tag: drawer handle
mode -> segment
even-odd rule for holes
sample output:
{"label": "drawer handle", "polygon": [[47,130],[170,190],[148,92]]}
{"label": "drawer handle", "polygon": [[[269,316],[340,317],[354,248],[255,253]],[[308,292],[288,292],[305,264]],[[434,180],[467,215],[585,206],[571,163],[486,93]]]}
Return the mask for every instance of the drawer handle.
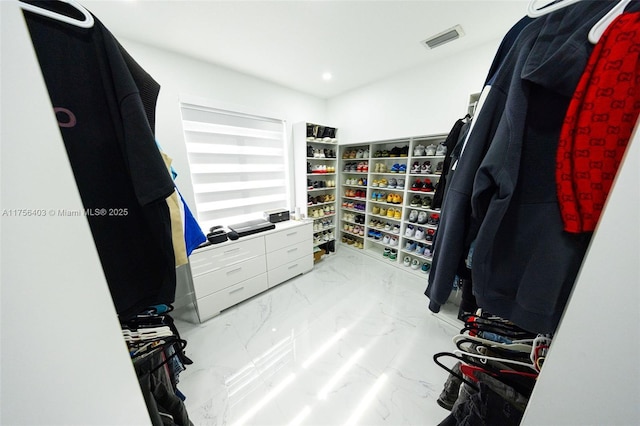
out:
{"label": "drawer handle", "polygon": [[238,247],[228,250],[224,251],[225,254],[240,250],[240,247]]}
{"label": "drawer handle", "polygon": [[238,267],[240,268],[237,268],[233,270],[227,272],[226,274],[229,275],[233,273],[234,273],[238,272],[242,270],[242,267]]}
{"label": "drawer handle", "polygon": [[235,289],[229,292],[229,295],[236,293],[243,290],[244,288],[245,287],[242,287]]}
{"label": "drawer handle", "polygon": [[298,267],[298,264],[297,264],[290,266],[288,269],[290,270],[295,268]]}
{"label": "drawer handle", "polygon": [[286,252],[291,253],[298,250],[298,248],[293,248],[289,250]]}
{"label": "drawer handle", "polygon": [[297,230],[296,232],[293,232],[286,235],[288,236],[292,236],[297,234]]}

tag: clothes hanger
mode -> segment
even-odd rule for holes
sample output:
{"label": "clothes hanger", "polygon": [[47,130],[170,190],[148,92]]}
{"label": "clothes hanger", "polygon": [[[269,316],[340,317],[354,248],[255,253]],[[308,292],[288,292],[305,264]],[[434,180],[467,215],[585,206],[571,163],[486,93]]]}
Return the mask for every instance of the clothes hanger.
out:
{"label": "clothes hanger", "polygon": [[475,354],[463,351],[457,350],[454,351],[454,355],[468,357],[476,358],[485,361],[493,361],[501,363],[521,366],[529,368],[535,371],[537,371],[534,365],[528,363],[516,361],[504,358],[500,358],[483,355]]}
{"label": "clothes hanger", "polygon": [[46,9],[27,3],[20,1],[18,3],[22,9],[63,22],[82,28],[91,28],[94,24],[94,18],[85,8],[74,0],[59,0],[59,1],[70,5],[79,11],[84,16],[84,20],[80,20]]}
{"label": "clothes hanger", "polygon": [[599,40],[606,29],[612,22],[614,19],[623,13],[626,7],[630,2],[632,0],[621,0],[602,18],[592,27],[589,33],[588,38],[592,44],[596,44]]}
{"label": "clothes hanger", "polygon": [[441,352],[433,355],[433,359],[436,364],[443,369],[459,379],[471,387],[478,392],[479,389],[475,383],[468,380],[462,375],[458,374],[440,362],[438,358],[445,357],[450,357],[456,359],[464,364],[467,361],[451,353],[445,352]]}
{"label": "clothes hanger", "polygon": [[532,18],[540,17],[554,11],[565,7],[578,2],[579,0],[564,0],[553,2],[539,9],[535,7],[537,0],[531,0],[528,7],[527,15]]}
{"label": "clothes hanger", "polygon": [[512,351],[517,352],[531,353],[532,349],[532,344],[523,343],[528,340],[522,341],[516,341],[513,343],[501,343],[486,339],[476,336],[472,336],[468,334],[460,334],[453,337],[453,342],[457,347],[458,342],[466,340],[470,340],[483,345],[497,347]]}

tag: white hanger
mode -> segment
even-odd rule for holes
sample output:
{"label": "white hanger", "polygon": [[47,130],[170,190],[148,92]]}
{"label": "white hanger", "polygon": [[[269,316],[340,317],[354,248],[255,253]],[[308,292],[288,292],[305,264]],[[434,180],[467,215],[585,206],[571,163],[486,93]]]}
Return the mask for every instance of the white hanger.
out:
{"label": "white hanger", "polygon": [[596,44],[599,40],[606,29],[612,22],[614,19],[623,13],[626,7],[630,2],[632,0],[621,0],[601,19],[592,27],[589,33],[588,38],[592,44]]}
{"label": "white hanger", "polygon": [[524,342],[533,342],[531,340],[514,341],[510,344],[497,342],[479,337],[466,334],[460,334],[453,337],[453,343],[457,345],[458,342],[462,340],[470,340],[483,345],[488,346],[492,346],[497,347],[508,350],[527,353],[531,353],[532,345]]}
{"label": "white hanger", "polygon": [[535,0],[531,0],[528,7],[527,15],[532,18],[539,17],[551,12],[565,7],[578,2],[579,0],[563,0],[542,8],[536,10],[535,4],[538,2]]}
{"label": "white hanger", "polygon": [[504,358],[500,358],[483,355],[470,353],[464,351],[456,350],[453,354],[460,356],[467,356],[480,359],[481,360],[490,360],[506,364],[510,364],[522,366],[527,367],[537,372],[535,366],[531,364],[517,361]]}
{"label": "white hanger", "polygon": [[58,0],[60,1],[69,4],[83,14],[84,18],[82,21],[65,15],[54,12],[50,10],[38,7],[34,5],[22,2],[18,2],[22,9],[44,16],[63,22],[83,28],[91,28],[94,24],[94,18],[86,9],[74,0]]}

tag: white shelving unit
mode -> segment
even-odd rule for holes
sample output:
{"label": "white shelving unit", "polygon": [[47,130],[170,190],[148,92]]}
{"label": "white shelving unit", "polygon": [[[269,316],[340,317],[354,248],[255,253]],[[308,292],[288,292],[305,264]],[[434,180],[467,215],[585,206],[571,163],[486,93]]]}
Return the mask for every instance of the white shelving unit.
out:
{"label": "white shelving unit", "polygon": [[336,202],[338,181],[337,167],[338,159],[337,129],[333,127],[304,122],[293,124],[294,163],[295,167],[295,205],[302,215],[313,220],[313,240],[314,250],[320,247],[327,252],[335,252],[337,206]]}
{"label": "white shelving unit", "polygon": [[[435,135],[340,146],[339,154],[340,164],[338,204],[339,208],[339,235],[341,246],[361,250],[367,254],[384,260],[413,274],[425,276],[430,268],[432,243],[439,219],[439,211],[431,208],[430,203],[435,193],[434,189],[439,180],[446,153],[436,149],[446,138],[446,134]],[[411,264],[418,265],[417,269],[412,268]],[[410,263],[405,267],[405,258]]]}

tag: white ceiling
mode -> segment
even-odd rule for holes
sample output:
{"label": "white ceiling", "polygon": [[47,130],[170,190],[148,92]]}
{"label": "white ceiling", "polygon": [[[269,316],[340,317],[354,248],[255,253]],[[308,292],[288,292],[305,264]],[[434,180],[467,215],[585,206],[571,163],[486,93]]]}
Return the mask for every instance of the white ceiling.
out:
{"label": "white ceiling", "polygon": [[[79,0],[119,38],[127,39],[177,52],[323,98],[329,98],[412,67],[429,63],[491,41],[497,45],[502,37],[526,12],[528,0],[476,1],[449,0],[379,1],[365,0],[317,1],[268,1],[118,0]],[[422,47],[421,41],[457,24],[462,26],[466,36],[433,50]],[[333,74],[332,81],[323,81],[321,76],[327,70]]]}

